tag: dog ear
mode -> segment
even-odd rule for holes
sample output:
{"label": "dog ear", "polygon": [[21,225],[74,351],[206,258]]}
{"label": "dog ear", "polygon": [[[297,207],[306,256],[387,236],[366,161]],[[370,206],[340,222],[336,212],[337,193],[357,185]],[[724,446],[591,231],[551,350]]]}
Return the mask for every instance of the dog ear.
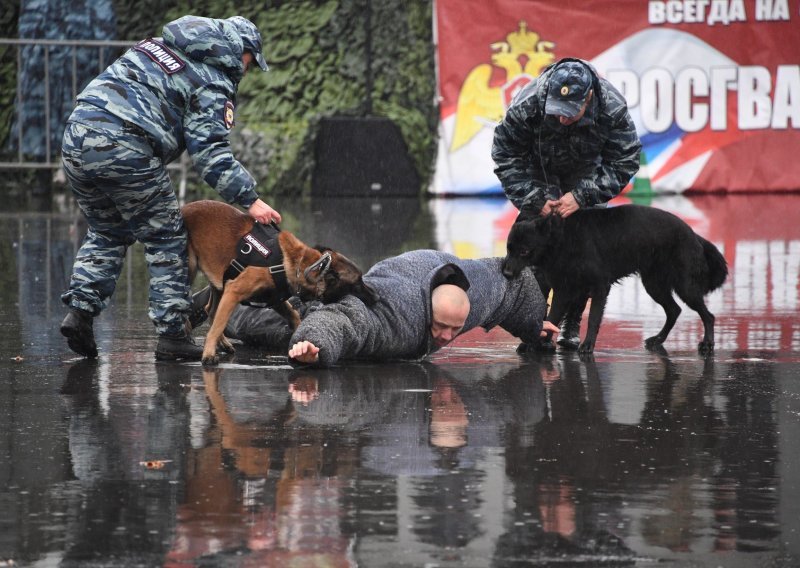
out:
{"label": "dog ear", "polygon": [[335,288],[338,284],[340,279],[339,273],[335,269],[331,268],[325,273],[324,278],[325,285],[326,289],[331,289]]}
{"label": "dog ear", "polygon": [[371,287],[366,284],[360,279],[356,284],[352,293],[357,297],[362,300],[363,303],[368,306],[372,306],[377,303],[381,296]]}
{"label": "dog ear", "polygon": [[379,294],[372,288],[363,282],[363,280],[360,276],[357,281],[351,284],[342,284],[340,275],[336,270],[332,269],[326,273],[324,278],[326,291],[323,296],[323,303],[330,303],[340,300],[347,295],[353,295],[360,299],[365,305],[370,306],[374,305],[380,298]]}
{"label": "dog ear", "polygon": [[341,278],[339,274],[334,268],[330,268],[323,276],[324,288],[320,300],[326,304],[335,302],[341,299],[349,293],[349,287],[341,285]]}

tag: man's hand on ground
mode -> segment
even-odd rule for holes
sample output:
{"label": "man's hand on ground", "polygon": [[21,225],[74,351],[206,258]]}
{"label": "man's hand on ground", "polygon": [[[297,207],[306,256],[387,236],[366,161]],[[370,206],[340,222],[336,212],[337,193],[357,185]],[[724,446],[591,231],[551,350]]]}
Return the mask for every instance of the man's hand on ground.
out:
{"label": "man's hand on ground", "polygon": [[546,340],[550,339],[550,342],[555,343],[555,338],[557,337],[560,330],[558,326],[549,321],[544,320],[540,337]]}
{"label": "man's hand on ground", "polygon": [[310,364],[318,362],[319,357],[318,356],[320,349],[308,341],[302,341],[293,345],[288,352],[288,357],[302,363]]}

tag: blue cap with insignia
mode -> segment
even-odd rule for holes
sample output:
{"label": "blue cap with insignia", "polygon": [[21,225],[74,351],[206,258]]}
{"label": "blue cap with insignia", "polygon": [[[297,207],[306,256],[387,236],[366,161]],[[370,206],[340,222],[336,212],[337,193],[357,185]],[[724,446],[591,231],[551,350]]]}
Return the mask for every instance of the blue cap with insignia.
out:
{"label": "blue cap with insignia", "polygon": [[592,86],[592,75],[587,66],[577,61],[567,61],[556,65],[550,76],[545,109],[546,114],[572,118],[579,113]]}
{"label": "blue cap with insignia", "polygon": [[249,20],[241,16],[235,16],[227,19],[230,22],[235,26],[243,42],[244,50],[250,52],[253,56],[258,65],[263,71],[267,71],[269,68],[262,54],[262,40],[261,35],[256,26]]}

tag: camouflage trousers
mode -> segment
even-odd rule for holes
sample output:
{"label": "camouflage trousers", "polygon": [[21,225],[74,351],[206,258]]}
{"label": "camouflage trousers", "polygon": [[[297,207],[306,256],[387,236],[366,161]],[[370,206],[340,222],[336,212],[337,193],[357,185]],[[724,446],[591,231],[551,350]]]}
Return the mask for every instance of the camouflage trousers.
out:
{"label": "camouflage trousers", "polygon": [[163,162],[153,155],[145,141],[123,144],[113,135],[70,121],[66,128],[62,145],[62,161],[74,195],[89,225],[87,234],[76,256],[69,288],[60,298],[68,306],[85,310],[96,316],[108,305],[108,301],[114,292],[128,247],[137,240],[143,243],[150,277],[149,298],[149,315],[159,334],[176,334],[183,331],[185,318],[190,308],[190,289],[188,279],[187,234],[172,185]]}

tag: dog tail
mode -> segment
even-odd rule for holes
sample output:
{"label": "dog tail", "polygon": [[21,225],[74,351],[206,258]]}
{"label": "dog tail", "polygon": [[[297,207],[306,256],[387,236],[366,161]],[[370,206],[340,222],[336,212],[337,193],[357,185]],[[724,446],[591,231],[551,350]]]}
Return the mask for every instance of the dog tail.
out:
{"label": "dog tail", "polygon": [[195,277],[198,269],[198,261],[197,256],[190,242],[189,242],[187,254],[188,261],[189,283],[193,283]]}
{"label": "dog tail", "polygon": [[728,268],[727,263],[724,257],[714,245],[702,237],[697,236],[703,248],[704,256],[709,269],[708,287],[706,293],[714,290],[720,287],[726,280],[728,273]]}

